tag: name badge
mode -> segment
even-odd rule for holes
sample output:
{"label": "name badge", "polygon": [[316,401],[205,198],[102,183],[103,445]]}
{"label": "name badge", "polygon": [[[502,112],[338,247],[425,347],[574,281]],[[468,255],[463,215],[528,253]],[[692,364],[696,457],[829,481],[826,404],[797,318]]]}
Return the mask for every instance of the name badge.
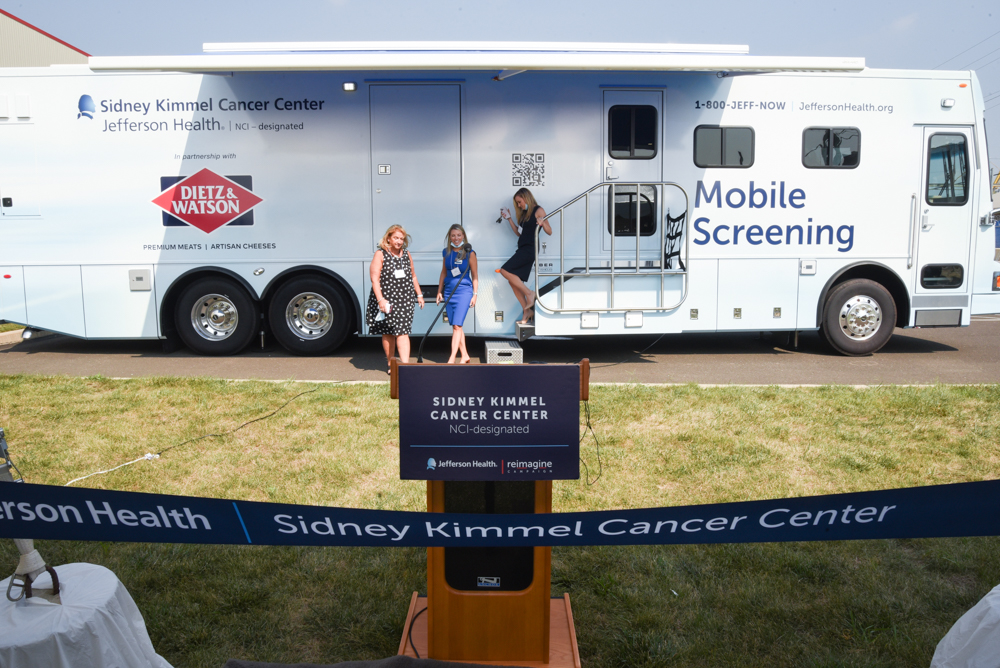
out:
{"label": "name badge", "polygon": [[460,267],[454,267],[451,271],[451,275],[454,276],[459,276],[461,272],[459,268]]}
{"label": "name badge", "polygon": [[396,269],[394,272],[394,277],[397,278],[405,278],[406,273],[404,269]]}

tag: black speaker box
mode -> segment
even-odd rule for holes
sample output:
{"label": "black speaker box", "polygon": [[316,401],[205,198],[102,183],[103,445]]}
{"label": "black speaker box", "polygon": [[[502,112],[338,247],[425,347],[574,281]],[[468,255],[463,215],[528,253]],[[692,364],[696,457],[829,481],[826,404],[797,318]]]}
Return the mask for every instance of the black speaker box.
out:
{"label": "black speaker box", "polygon": [[[523,591],[533,583],[535,548],[529,547],[449,547],[444,549],[444,570],[446,583],[457,591]],[[444,486],[444,511],[448,513],[510,514],[533,514],[535,509],[535,483],[531,481],[445,481]],[[489,524],[484,522],[484,533],[490,533]]]}

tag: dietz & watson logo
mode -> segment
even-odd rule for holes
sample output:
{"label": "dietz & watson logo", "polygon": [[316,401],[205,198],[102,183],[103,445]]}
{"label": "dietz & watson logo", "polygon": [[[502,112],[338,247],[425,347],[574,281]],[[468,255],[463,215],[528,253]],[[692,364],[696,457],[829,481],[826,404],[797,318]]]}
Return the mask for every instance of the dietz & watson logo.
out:
{"label": "dietz & watson logo", "polygon": [[252,175],[235,175],[221,176],[205,168],[188,177],[174,176],[160,178],[161,194],[151,201],[163,210],[163,226],[193,226],[208,234],[225,225],[253,225],[253,208],[264,200],[252,192]]}

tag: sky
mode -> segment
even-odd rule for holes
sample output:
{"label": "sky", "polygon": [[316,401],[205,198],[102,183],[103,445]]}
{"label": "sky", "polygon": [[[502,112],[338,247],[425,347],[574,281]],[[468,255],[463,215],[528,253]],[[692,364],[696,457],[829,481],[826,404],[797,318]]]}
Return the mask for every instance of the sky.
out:
{"label": "sky", "polygon": [[833,3],[781,0],[764,2],[713,0],[674,2],[667,0],[505,0],[283,0],[174,0],[165,3],[146,0],[0,0],[0,8],[93,55],[175,55],[200,53],[204,42],[440,40],[653,42],[749,45],[752,55],[865,57],[868,67],[915,69],[976,69],[987,103],[987,128],[993,169],[1000,168],[1000,6],[997,2],[864,0],[843,0]]}

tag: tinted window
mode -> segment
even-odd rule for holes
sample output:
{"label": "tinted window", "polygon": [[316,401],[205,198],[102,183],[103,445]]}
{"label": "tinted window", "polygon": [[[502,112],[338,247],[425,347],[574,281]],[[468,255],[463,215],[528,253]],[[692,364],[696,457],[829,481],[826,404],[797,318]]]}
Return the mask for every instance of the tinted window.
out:
{"label": "tinted window", "polygon": [[947,288],[956,288],[961,286],[963,282],[964,271],[962,265],[927,265],[921,269],[921,283],[922,287],[930,289]]}
{"label": "tinted window", "polygon": [[657,134],[657,112],[655,107],[646,105],[615,105],[609,111],[609,156],[618,159],[650,159],[656,156]]}
{"label": "tinted window", "polygon": [[754,134],[752,128],[741,127],[700,126],[695,129],[694,136],[694,162],[699,167],[732,167],[743,168],[750,167],[754,160]]}
{"label": "tinted window", "polygon": [[831,128],[807,128],[803,133],[802,163],[808,168],[852,168],[857,167],[860,161],[860,129],[851,127],[835,127]]}
{"label": "tinted window", "polygon": [[966,140],[965,135],[949,134],[934,134],[929,140],[926,201],[932,205],[962,205],[967,202],[968,166]]}
{"label": "tinted window", "polygon": [[615,236],[636,236],[636,219],[640,224],[640,236],[650,236],[656,233],[655,206],[656,188],[652,186],[641,186],[637,197],[636,186],[609,186],[610,206],[608,228],[610,233],[613,220]]}

